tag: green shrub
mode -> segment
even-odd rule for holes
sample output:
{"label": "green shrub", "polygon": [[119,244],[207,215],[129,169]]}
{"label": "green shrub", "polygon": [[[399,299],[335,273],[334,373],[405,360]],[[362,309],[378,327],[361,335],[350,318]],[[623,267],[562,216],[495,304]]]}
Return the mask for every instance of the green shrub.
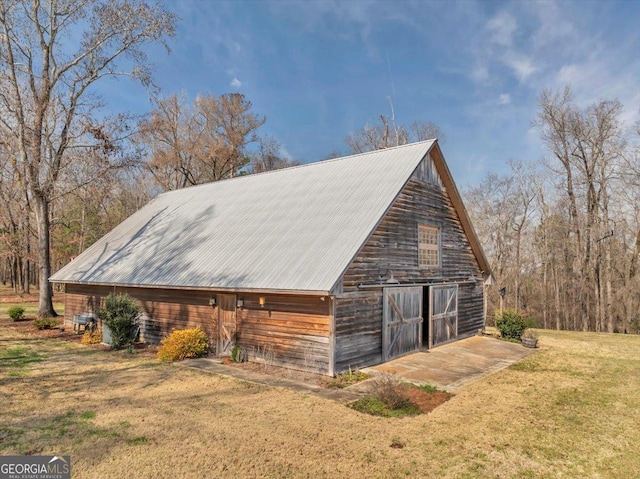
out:
{"label": "green shrub", "polygon": [[232,358],[233,361],[237,363],[241,363],[246,361],[247,357],[246,351],[244,347],[240,345],[237,344],[233,346],[231,354]]}
{"label": "green shrub", "polygon": [[333,378],[324,379],[323,383],[326,387],[336,389],[340,389],[345,388],[352,385],[369,378],[369,375],[363,372],[358,369],[353,369],[349,368],[348,370],[338,374]]}
{"label": "green shrub", "polygon": [[10,318],[14,321],[20,321],[24,319],[25,308],[21,306],[17,305],[13,306],[8,309],[8,314]]}
{"label": "green shrub", "polygon": [[407,401],[393,408],[376,396],[365,396],[350,404],[350,407],[360,412],[376,416],[391,417],[400,417],[410,415],[418,415],[423,411],[411,402]]}
{"label": "green shrub", "polygon": [[501,316],[499,314],[496,318],[496,327],[500,332],[502,338],[509,340],[513,340],[520,341],[523,333],[526,328],[529,327],[529,322],[527,319],[511,310],[505,310]]}
{"label": "green shrub", "polygon": [[104,325],[109,328],[111,335],[111,346],[115,349],[119,349],[131,343],[135,340],[134,333],[138,324],[138,317],[143,310],[135,298],[123,293],[112,294],[105,298],[104,307],[99,310],[98,315]]}
{"label": "green shrub", "polygon": [[54,318],[50,317],[45,317],[34,320],[34,326],[39,330],[51,329],[58,326],[58,320]]}
{"label": "green shrub", "polygon": [[174,361],[204,356],[208,350],[208,340],[206,334],[198,327],[181,330],[175,330],[168,336],[161,341],[161,345],[157,354],[158,359],[162,361]]}
{"label": "green shrub", "polygon": [[438,388],[429,384],[426,384],[418,386],[418,388],[424,391],[425,392],[432,393],[438,391]]}

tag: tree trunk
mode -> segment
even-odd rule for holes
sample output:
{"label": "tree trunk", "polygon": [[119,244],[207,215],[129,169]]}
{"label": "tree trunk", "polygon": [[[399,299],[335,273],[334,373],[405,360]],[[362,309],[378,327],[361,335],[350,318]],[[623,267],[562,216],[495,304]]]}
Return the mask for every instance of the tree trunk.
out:
{"label": "tree trunk", "polygon": [[30,234],[29,227],[29,218],[27,213],[25,220],[23,228],[23,239],[25,247],[24,252],[25,256],[25,260],[23,262],[23,290],[26,294],[30,294],[30,267],[31,261],[29,260],[31,252]]}
{"label": "tree trunk", "polygon": [[634,248],[627,271],[626,292],[626,309],[625,314],[623,317],[623,332],[627,334],[630,325],[633,321],[636,310],[634,307],[634,301],[635,289],[633,286],[635,282],[634,278],[636,274],[637,259],[640,252],[640,231],[637,231]]}
{"label": "tree trunk", "polygon": [[23,290],[25,294],[30,294],[29,272],[30,268],[30,262],[28,259],[24,261],[23,266]]}
{"label": "tree trunk", "polygon": [[49,201],[40,194],[34,194],[35,211],[38,235],[39,284],[39,302],[38,317],[56,317],[57,315],[53,307],[52,296],[52,289],[48,279],[51,275],[50,250],[50,234]]}
{"label": "tree trunk", "polygon": [[561,319],[560,315],[562,310],[561,308],[560,293],[560,285],[558,281],[558,266],[554,264],[553,269],[553,283],[555,296],[556,316],[556,328],[559,332],[561,328],[562,330]]}
{"label": "tree trunk", "polygon": [[515,284],[515,309],[516,315],[519,311],[520,295],[520,288],[521,254],[521,232],[522,228],[520,226],[516,232],[516,261]]}
{"label": "tree trunk", "polygon": [[548,330],[548,274],[546,260],[546,254],[545,257],[545,261],[543,261],[543,274],[542,285],[543,291],[542,289],[543,299],[543,328]]}
{"label": "tree trunk", "polygon": [[612,282],[611,259],[611,245],[606,245],[605,260],[605,264],[604,268],[605,272],[605,302],[604,307],[606,318],[607,330],[609,333],[613,333],[615,329],[614,320],[614,316],[612,308],[612,297],[613,293]]}
{"label": "tree trunk", "polygon": [[17,279],[18,275],[17,270],[18,272],[18,260],[16,256],[13,256],[13,258],[11,270],[11,286],[13,290],[17,293],[18,291],[18,284]]}

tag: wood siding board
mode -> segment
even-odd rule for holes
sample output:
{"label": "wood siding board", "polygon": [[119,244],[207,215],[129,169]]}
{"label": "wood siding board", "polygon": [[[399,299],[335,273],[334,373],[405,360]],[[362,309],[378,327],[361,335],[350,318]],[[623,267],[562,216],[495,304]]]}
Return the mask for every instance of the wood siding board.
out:
{"label": "wood siding board", "polygon": [[330,297],[331,305],[331,309],[329,337],[329,349],[328,353],[329,355],[328,372],[330,376],[335,376],[336,348],[335,308],[335,297]]}
{"label": "wood siding board", "polygon": [[[344,274],[343,281],[345,293],[357,290],[358,284],[370,284],[379,281],[380,276],[386,277],[387,272],[391,270],[396,278],[402,282],[420,281],[435,276],[449,277],[473,274],[480,274],[478,263],[463,230],[456,212],[445,190],[414,179],[407,184],[386,216]],[[441,228],[442,264],[441,268],[427,269],[419,269],[417,257],[417,226],[420,222]],[[444,205],[435,209],[425,198],[433,197],[433,203]]]}
{"label": "wood siding board", "polygon": [[[389,270],[400,283],[425,282],[436,279],[440,281],[466,280],[469,276],[480,277],[482,272],[477,256],[466,233],[467,232],[449,195],[450,185],[443,179],[441,184],[421,180],[422,171],[416,173],[406,184],[374,231],[341,277],[342,293],[336,296],[335,325],[336,343],[336,372],[351,365],[372,365],[382,361],[382,289],[359,289],[359,284],[369,285],[378,283],[387,278]],[[459,290],[458,309],[458,337],[462,337],[483,327],[483,290],[472,285],[461,285]],[[418,227],[420,223],[440,227],[441,255],[441,267],[430,269],[420,268],[418,264]],[[438,157],[426,158],[437,165]]]}
{"label": "wood siding board", "polygon": [[336,298],[336,372],[338,373],[352,367],[360,367],[381,362],[382,352],[382,312],[383,308],[382,291],[369,291],[349,297]]}
{"label": "wood siding board", "polygon": [[[329,297],[308,296],[273,294],[238,294],[237,298],[243,300],[243,307],[237,309],[238,343],[243,345],[254,360],[262,360],[255,353],[266,349],[272,352],[273,358],[267,358],[269,363],[326,374],[329,374],[331,331],[334,305]],[[216,291],[163,290],[158,288],[111,287],[101,285],[67,284],[65,299],[66,317],[69,325],[74,314],[90,311],[97,311],[104,297],[113,292],[127,292],[140,301],[149,318],[145,322],[142,335],[145,342],[157,343],[174,329],[182,329],[198,326],[205,330],[215,345],[218,337],[218,308],[209,305],[210,298],[218,296]],[[260,307],[259,296],[266,297],[265,307]]]}
{"label": "wood siding board", "polygon": [[465,235],[469,238],[470,246],[479,265],[479,267],[483,275],[491,275],[490,267],[482,249],[481,245],[473,227],[465,207],[462,201],[449,169],[445,161],[439,146],[437,144],[430,150],[429,154],[440,174],[443,184],[446,190],[452,192],[451,197],[456,207],[460,213],[460,219],[461,227],[465,230]]}

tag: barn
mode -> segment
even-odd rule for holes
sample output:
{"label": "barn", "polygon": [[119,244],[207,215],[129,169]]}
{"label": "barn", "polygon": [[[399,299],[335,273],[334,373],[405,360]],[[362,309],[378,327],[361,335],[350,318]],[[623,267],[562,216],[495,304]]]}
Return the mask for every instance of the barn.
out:
{"label": "barn", "polygon": [[206,332],[217,355],[228,355],[235,343],[244,347],[250,359],[332,375],[347,369],[378,364],[423,348],[430,348],[475,334],[484,327],[484,286],[491,273],[489,267],[436,139],[392,148],[201,185],[161,194],[52,276],[50,281],[64,284],[67,322],[76,314],[95,311],[110,292],[126,292],[138,299],[145,309],[141,336],[145,342],[156,343],[173,330],[198,326]]}

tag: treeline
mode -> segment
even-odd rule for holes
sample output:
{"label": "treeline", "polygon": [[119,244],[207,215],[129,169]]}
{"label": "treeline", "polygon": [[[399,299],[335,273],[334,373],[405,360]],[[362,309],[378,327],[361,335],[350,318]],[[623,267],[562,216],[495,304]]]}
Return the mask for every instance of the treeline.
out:
{"label": "treeline", "polygon": [[[133,133],[127,137],[114,140],[100,129],[100,137],[105,144],[94,147],[91,155],[71,158],[54,186],[60,194],[53,195],[50,204],[51,258],[53,270],[59,269],[159,193],[202,183],[291,166],[297,164],[282,155],[280,143],[273,137],[259,135],[259,129],[267,120],[253,112],[251,103],[240,93],[199,96],[191,103],[183,96],[176,95],[154,101],[153,110],[145,119],[127,126]],[[18,291],[27,292],[38,282],[37,225],[29,194],[25,192],[9,150],[0,146],[0,259],[0,281]]]}
{"label": "treeline", "polygon": [[26,293],[37,283],[40,298],[38,316],[54,316],[50,275],[161,191],[291,165],[275,139],[260,135],[258,130],[267,120],[252,111],[252,105],[242,94],[200,95],[192,102],[179,95],[157,98],[149,116],[140,120],[128,114],[111,115],[107,113],[108,99],[99,98],[97,86],[107,78],[128,78],[147,87],[154,87],[152,68],[143,49],[152,44],[165,45],[175,34],[176,17],[161,4],[138,0],[94,0],[53,0],[46,2],[22,0],[0,3],[0,150],[0,281]]}
{"label": "treeline", "polygon": [[541,327],[556,329],[639,333],[640,327],[640,284],[638,278],[638,255],[640,251],[640,123],[632,130],[622,122],[623,106],[616,100],[602,100],[582,108],[575,102],[570,89],[558,92],[545,91],[540,95],[538,112],[535,120],[548,154],[543,162],[533,163],[511,161],[506,174],[489,174],[479,183],[464,192],[467,207],[492,266],[497,286],[490,290],[491,306],[497,309],[499,288],[506,287],[506,306],[533,317]]}

